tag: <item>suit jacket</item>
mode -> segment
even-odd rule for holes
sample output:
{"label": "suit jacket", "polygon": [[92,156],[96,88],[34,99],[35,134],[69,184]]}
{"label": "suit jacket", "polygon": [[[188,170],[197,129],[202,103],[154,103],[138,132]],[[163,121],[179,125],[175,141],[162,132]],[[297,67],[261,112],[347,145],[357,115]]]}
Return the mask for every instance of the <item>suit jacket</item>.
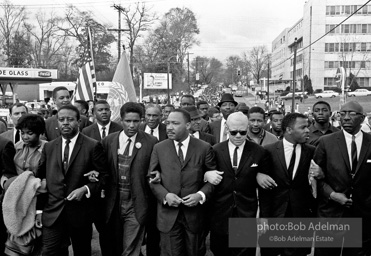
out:
{"label": "suit jacket", "polygon": [[[156,138],[142,131],[138,131],[133,150],[130,165],[130,171],[131,191],[132,199],[134,203],[134,210],[137,221],[142,225],[144,224],[148,216],[148,199],[151,193],[148,183],[147,174],[150,162],[150,156],[154,146],[157,142]],[[104,219],[106,224],[110,218],[116,202],[120,196],[118,190],[119,183],[118,160],[119,136],[122,131],[108,135],[102,142],[107,157],[110,175],[105,190],[106,192],[104,212]]]}
{"label": "suit jacket", "polygon": [[217,144],[218,142],[219,144],[220,140],[221,124],[222,120],[216,120],[218,121],[214,121],[214,122],[209,124],[210,131],[210,135],[211,134],[215,137],[216,141]]}
{"label": "suit jacket", "polygon": [[229,218],[236,217],[248,217],[255,218],[258,209],[257,188],[256,176],[258,172],[265,172],[267,168],[266,152],[263,147],[253,142],[246,140],[239,165],[237,171],[234,170],[231,163],[228,146],[228,141],[221,142],[213,147],[215,152],[218,171],[223,171],[223,180],[215,188],[213,196],[210,202],[210,210],[209,214],[211,218],[210,223],[210,230],[219,234],[228,235],[228,224]]}
{"label": "suit jacket", "polygon": [[0,167],[1,175],[7,177],[5,178],[10,178],[16,176],[17,176],[15,165],[13,160],[16,152],[15,149],[14,145],[11,141],[6,139],[1,136],[0,137]]}
{"label": "suit jacket", "polygon": [[[57,117],[57,115],[56,115],[46,119],[45,124],[45,136],[47,140],[47,141],[51,141],[57,138],[61,135],[59,128]],[[80,119],[79,130],[81,131],[86,127],[90,125],[89,122],[88,118],[82,115],[81,114]]]}
{"label": "suit jacket", "polygon": [[[65,174],[63,170],[62,155],[62,136],[46,144],[43,150],[38,173],[41,179],[46,177],[47,187],[47,197],[44,208],[42,218],[43,225],[49,227],[53,225],[63,211],[67,215],[68,224],[77,227],[85,225],[92,222],[93,215],[92,198],[83,197],[81,201],[67,201],[65,199],[72,191],[85,185],[87,185],[90,191],[92,197],[98,196],[101,187],[101,183],[104,183],[107,175],[107,170],[106,160],[101,143],[84,135],[79,133],[77,140],[69,160],[69,165]],[[88,178],[82,176],[92,170],[99,171],[99,182],[89,182]]]}
{"label": "suit jacket", "polygon": [[311,192],[311,187],[308,180],[308,176],[311,160],[313,157],[315,147],[307,144],[301,144],[301,154],[297,170],[293,179],[289,175],[285,159],[285,157],[283,141],[278,141],[274,143],[266,145],[265,148],[267,151],[269,159],[269,168],[265,169],[269,172],[266,173],[274,179],[278,186],[270,190],[259,189],[261,217],[284,218],[288,207],[290,206],[293,217],[313,217],[314,213],[314,199]]}
{"label": "suit jacket", "polygon": [[202,132],[209,133],[210,131],[209,122],[202,118],[201,117],[200,129]]}
{"label": "suit jacket", "polygon": [[16,128],[13,128],[5,132],[0,134],[0,138],[1,137],[12,142],[14,145],[14,138],[13,133],[14,135],[14,129]]}
{"label": "suit jacket", "polygon": [[200,130],[199,135],[199,139],[209,143],[212,146],[216,144],[216,141],[215,136],[212,135],[204,132],[202,132]]}
{"label": "suit jacket", "polygon": [[[101,136],[99,130],[98,124],[96,123],[84,128],[82,131],[83,134],[98,141],[102,141]],[[107,135],[107,136],[112,133],[123,130],[122,129],[122,127],[120,124],[113,121],[111,121],[110,127],[108,132]]]}
{"label": "suit jacket", "polygon": [[204,205],[199,204],[194,207],[189,207],[182,205],[178,207],[171,207],[164,203],[163,201],[167,193],[173,193],[182,198],[188,195],[202,191],[205,195],[208,201],[214,188],[212,184],[203,182],[203,177],[205,172],[216,168],[214,157],[214,152],[209,144],[196,138],[190,137],[187,153],[185,157],[184,166],[180,164],[173,140],[168,139],[155,145],[151,157],[149,172],[156,170],[160,171],[161,175],[161,182],[157,184],[150,183],[150,187],[158,201],[157,206],[157,226],[160,231],[166,233],[172,229],[178,215],[179,211],[183,212],[190,231],[194,232],[200,232],[204,224]]}
{"label": "suit jacket", "polygon": [[[343,193],[349,198],[350,194],[352,195],[353,204],[352,209],[353,217],[363,217],[363,230],[371,233],[371,222],[369,221],[371,217],[371,139],[371,135],[363,132],[363,139],[357,166],[354,176],[352,180],[349,158],[345,139],[343,131],[339,131],[329,135],[321,137],[315,152],[314,159],[317,164],[321,167],[325,175],[324,180],[318,180],[318,215],[321,217],[343,217],[347,209],[329,198],[332,191]],[[370,233],[367,237],[371,237]]]}
{"label": "suit jacket", "polygon": [[[166,130],[166,125],[162,123],[159,123],[159,141],[162,141],[168,138]],[[147,125],[145,124],[147,123],[144,123],[140,124],[139,130],[144,131],[145,131]]]}

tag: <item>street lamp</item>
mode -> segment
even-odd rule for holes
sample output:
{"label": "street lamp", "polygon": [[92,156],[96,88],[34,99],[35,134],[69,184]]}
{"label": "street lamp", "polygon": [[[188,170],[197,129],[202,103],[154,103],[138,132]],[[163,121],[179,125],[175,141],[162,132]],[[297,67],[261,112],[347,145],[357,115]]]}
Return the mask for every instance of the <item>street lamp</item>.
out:
{"label": "street lamp", "polygon": [[170,62],[171,58],[176,57],[178,56],[176,55],[174,55],[170,57],[167,60],[167,92],[168,100],[168,104],[171,104],[170,95],[170,89],[169,80],[170,66]]}

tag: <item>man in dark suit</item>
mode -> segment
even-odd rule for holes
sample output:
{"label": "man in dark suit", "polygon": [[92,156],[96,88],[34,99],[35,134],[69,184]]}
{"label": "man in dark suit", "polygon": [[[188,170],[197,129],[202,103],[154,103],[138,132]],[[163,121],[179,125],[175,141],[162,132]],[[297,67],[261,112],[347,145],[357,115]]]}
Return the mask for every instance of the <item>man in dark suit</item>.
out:
{"label": "man in dark suit", "polygon": [[150,104],[146,106],[145,115],[145,123],[141,124],[139,128],[141,130],[156,137],[158,141],[162,141],[166,139],[167,139],[166,129],[166,125],[161,123],[162,117],[162,111],[159,105]]}
{"label": "man in dark suit", "polygon": [[89,137],[90,137],[98,141],[100,141],[110,134],[121,130],[123,128],[120,124],[110,120],[111,116],[111,112],[109,104],[104,100],[101,100],[97,101],[94,107],[94,114],[96,122],[96,123],[84,128],[82,131],[82,133]]}
{"label": "man in dark suit", "polygon": [[[260,209],[260,217],[265,218],[305,218],[314,217],[314,199],[308,179],[310,164],[316,147],[306,144],[309,137],[308,121],[306,116],[299,113],[290,113],[283,118],[282,123],[282,127],[284,134],[283,140],[264,146],[268,153],[269,161],[268,167],[264,173],[270,176],[275,181],[276,185],[272,190],[265,186],[266,189],[259,189]],[[311,248],[311,242],[308,248],[261,248],[261,256],[270,255],[292,255],[303,256],[310,254]],[[264,239],[270,234],[268,233],[261,239]]]}
{"label": "man in dark suit", "polygon": [[[63,106],[67,105],[71,105],[71,101],[70,94],[67,88],[63,86],[59,86],[59,87],[54,88],[52,94],[54,103],[56,104],[58,110]],[[46,128],[45,133],[46,138],[49,142],[57,138],[61,135],[61,131],[59,130],[59,126],[57,118],[57,116],[52,116],[45,121]],[[79,128],[81,132],[85,127],[90,126],[88,118],[85,116],[80,117]]]}
{"label": "man in dark suit", "polygon": [[23,104],[19,103],[16,103],[10,107],[9,110],[9,114],[14,126],[13,128],[1,134],[0,133],[0,137],[2,137],[8,140],[9,140],[15,144],[21,139],[20,131],[16,129],[15,128],[18,122],[18,119],[22,116],[28,113],[28,111],[27,107]]}
{"label": "man in dark suit", "polygon": [[186,255],[191,256],[204,255],[204,252],[200,251],[203,235],[205,216],[204,202],[209,199],[214,188],[212,184],[203,182],[203,176],[206,171],[215,169],[214,153],[209,143],[190,137],[188,131],[190,124],[190,116],[188,112],[183,109],[175,109],[169,115],[167,121],[167,131],[169,139],[161,142],[155,145],[151,157],[149,173],[157,169],[161,174],[161,179],[160,183],[150,183],[151,188],[158,201],[157,206],[157,226],[160,231],[161,241],[161,255]]}
{"label": "man in dark suit", "polygon": [[340,113],[342,130],[320,138],[314,156],[314,161],[321,167],[325,177],[321,180],[318,180],[318,216],[324,218],[362,218],[362,241],[361,248],[345,248],[355,242],[352,237],[340,235],[339,239],[345,243],[344,248],[315,248],[315,255],[340,255],[341,251],[343,255],[371,255],[371,174],[370,170],[371,166],[371,135],[361,131],[361,125],[364,120],[363,107],[357,102],[351,101],[341,106]]}
{"label": "man in dark suit", "polygon": [[234,99],[232,94],[226,93],[224,95],[223,93],[221,100],[218,104],[218,105],[223,116],[222,120],[218,120],[211,123],[210,124],[210,134],[214,135],[217,143],[222,142],[228,139],[228,135],[227,131],[225,127],[226,125],[226,121],[229,115],[234,112],[236,105],[237,107],[237,103]]}
{"label": "man in dark suit", "polygon": [[0,185],[1,183],[1,193],[0,200],[1,204],[0,209],[0,251],[2,256],[5,248],[5,244],[7,237],[7,233],[3,218],[2,204],[2,200],[4,195],[4,190],[3,192],[4,187],[7,187],[6,183],[8,179],[13,177],[17,175],[16,169],[13,160],[16,152],[14,146],[13,142],[2,137],[0,137],[0,162],[1,180]]}
{"label": "man in dark suit", "polygon": [[[247,130],[248,118],[241,112],[237,112],[229,115],[227,121],[226,127],[229,134],[229,140],[216,144],[214,148],[217,164],[217,171],[206,172],[205,179],[211,183],[216,185],[214,195],[209,203],[210,243],[211,250],[215,256],[234,255],[251,255],[255,256],[256,248],[228,248],[228,241],[229,237],[228,223],[230,218],[255,218],[257,213],[258,205],[256,176],[258,172],[265,172],[267,167],[266,151],[262,147],[253,142],[247,140]],[[251,229],[251,233],[256,234]]]}
{"label": "man in dark suit", "polygon": [[103,209],[105,222],[106,224],[100,235],[103,256],[110,255],[114,256],[119,255],[139,255],[145,232],[145,225],[147,221],[149,213],[149,204],[148,199],[151,192],[148,184],[147,175],[151,153],[154,145],[157,141],[156,138],[139,130],[139,126],[142,115],[142,108],[138,103],[128,102],[121,107],[120,113],[122,121],[123,130],[112,134],[108,136],[102,141],[108,161],[110,174],[111,174],[106,187],[105,205]]}
{"label": "man in dark suit", "polygon": [[[88,137],[80,133],[78,126],[80,118],[80,114],[76,107],[69,104],[60,108],[57,115],[57,118],[62,136],[44,146],[38,172],[40,179],[46,178],[47,196],[43,211],[42,218],[43,229],[42,232],[43,255],[68,255],[68,247],[70,240],[72,243],[74,255],[91,255],[92,219],[93,221],[93,206],[91,197],[97,196],[100,192],[100,184],[105,182],[107,174],[106,170],[107,166],[102,146],[99,142]],[[99,182],[90,182],[86,174],[94,170],[99,173]]]}
{"label": "man in dark suit", "polygon": [[184,109],[190,113],[191,119],[191,125],[189,131],[192,135],[194,137],[202,140],[209,143],[212,147],[215,143],[216,145],[216,140],[214,136],[210,134],[201,131],[201,119],[202,121],[201,115],[202,115],[196,107],[193,106],[189,107],[182,108]]}

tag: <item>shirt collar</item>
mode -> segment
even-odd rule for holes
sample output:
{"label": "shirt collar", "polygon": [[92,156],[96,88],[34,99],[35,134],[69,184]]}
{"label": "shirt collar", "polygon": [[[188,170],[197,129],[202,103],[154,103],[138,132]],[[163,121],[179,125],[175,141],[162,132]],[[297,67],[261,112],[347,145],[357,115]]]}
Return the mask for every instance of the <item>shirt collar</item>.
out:
{"label": "shirt collar", "polygon": [[[189,134],[185,140],[181,142],[184,147],[187,148],[188,148],[188,147],[190,140],[190,136]],[[174,143],[175,147],[179,147],[178,146],[179,141],[175,141],[174,139]]]}
{"label": "shirt collar", "polygon": [[[79,131],[74,137],[70,139],[70,143],[71,141],[74,145],[75,144],[79,134]],[[62,135],[62,141],[64,145],[65,143],[67,140],[68,139],[65,139]]]}
{"label": "shirt collar", "polygon": [[[347,132],[343,129],[344,136],[349,139],[352,140],[352,137],[353,135]],[[362,132],[360,129],[358,133],[354,135],[356,139],[360,136],[361,136]]]}
{"label": "shirt collar", "polygon": [[[233,144],[229,139],[228,141],[228,147],[234,150],[237,146]],[[246,139],[240,146],[237,147],[242,150],[242,152],[246,143]]]}
{"label": "shirt collar", "polygon": [[[129,137],[126,135],[124,131],[121,131],[120,136],[124,143],[126,143]],[[134,142],[136,141],[136,139],[138,132],[136,134],[130,137],[131,141]]]}
{"label": "shirt collar", "polygon": [[111,123],[111,121],[106,125],[104,126],[100,124],[97,122],[97,123],[99,130],[102,130],[102,127],[106,127],[106,131],[108,131]]}
{"label": "shirt collar", "polygon": [[285,147],[289,147],[293,148],[294,146],[295,145],[284,138],[283,139],[283,145],[285,149]]}

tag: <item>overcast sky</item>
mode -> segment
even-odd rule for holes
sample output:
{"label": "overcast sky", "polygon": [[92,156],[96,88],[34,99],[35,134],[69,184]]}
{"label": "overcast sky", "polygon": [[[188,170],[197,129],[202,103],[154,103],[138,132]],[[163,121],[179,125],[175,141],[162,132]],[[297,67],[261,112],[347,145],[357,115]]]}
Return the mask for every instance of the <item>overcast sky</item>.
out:
{"label": "overcast sky", "polygon": [[[302,17],[305,0],[204,0],[145,0],[147,6],[152,6],[153,10],[157,12],[160,17],[169,10],[175,7],[187,7],[193,11],[197,19],[200,30],[198,37],[200,45],[190,50],[192,59],[196,56],[216,57],[223,62],[229,55],[241,55],[242,52],[247,51],[254,46],[265,45],[271,50],[271,43],[276,36],[285,28],[291,26]],[[118,17],[117,11],[110,7],[114,4],[120,4],[124,7],[137,2],[133,0],[110,1],[100,0],[30,0],[26,2],[22,0],[13,0],[13,4],[21,4],[34,11],[40,8],[51,11],[51,7],[62,12],[65,4],[73,4],[81,10],[88,10],[92,11],[99,22],[112,25],[113,27],[117,27]]]}

